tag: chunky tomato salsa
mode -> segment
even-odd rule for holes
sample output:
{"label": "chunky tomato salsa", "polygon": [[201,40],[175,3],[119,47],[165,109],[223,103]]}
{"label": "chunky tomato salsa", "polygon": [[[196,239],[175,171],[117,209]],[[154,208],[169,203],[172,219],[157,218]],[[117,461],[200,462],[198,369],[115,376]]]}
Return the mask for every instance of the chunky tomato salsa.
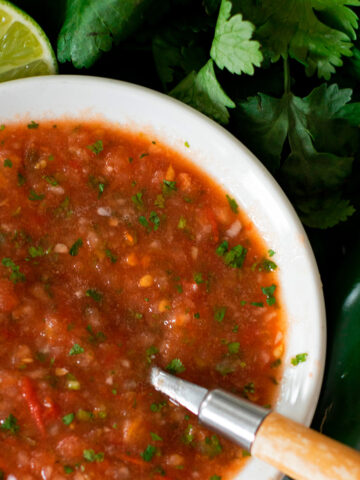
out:
{"label": "chunky tomato salsa", "polygon": [[246,460],[248,453],[199,425],[195,416],[171,402],[148,383],[150,367],[156,365],[208,388],[221,387],[269,408],[273,404],[280,375],[284,340],[284,329],[277,276],[276,253],[266,246],[234,199],[181,156],[153,137],[122,130],[105,122],[31,122],[0,127],[0,478],[12,480],[86,480],[90,479],[217,480],[229,478]]}

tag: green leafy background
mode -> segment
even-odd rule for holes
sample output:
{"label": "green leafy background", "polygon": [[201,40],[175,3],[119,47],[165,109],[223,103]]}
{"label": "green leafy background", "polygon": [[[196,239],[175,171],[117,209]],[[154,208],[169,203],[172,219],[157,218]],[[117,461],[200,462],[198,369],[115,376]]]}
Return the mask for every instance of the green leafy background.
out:
{"label": "green leafy background", "polygon": [[[345,254],[359,244],[360,194],[359,141],[360,109],[360,45],[358,26],[360,0],[167,0],[37,0],[17,0],[13,1],[37,20],[50,38],[60,62],[60,73],[94,75],[120,79],[163,91],[189,104],[225,126],[257,155],[279,182],[291,200],[305,226],[314,250],[323,280],[326,302],[336,294],[336,274]],[[331,342],[335,319],[331,319],[329,337]],[[322,416],[318,411],[314,426],[319,427]],[[359,443],[360,426],[356,426],[356,436]],[[359,380],[353,391],[360,390]]]}

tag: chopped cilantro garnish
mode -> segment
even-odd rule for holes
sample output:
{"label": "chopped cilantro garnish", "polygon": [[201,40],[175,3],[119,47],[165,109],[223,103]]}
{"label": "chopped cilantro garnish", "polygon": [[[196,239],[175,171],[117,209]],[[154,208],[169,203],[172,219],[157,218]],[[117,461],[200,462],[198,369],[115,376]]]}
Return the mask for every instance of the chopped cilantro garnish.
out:
{"label": "chopped cilantro garnish", "polygon": [[3,258],[2,261],[2,265],[10,269],[11,273],[9,278],[12,282],[16,284],[16,283],[25,281],[25,275],[21,272],[20,271],[20,267],[15,264],[11,259],[12,258]]}
{"label": "chopped cilantro garnish", "polygon": [[133,161],[133,157],[129,157],[128,160],[129,163],[132,163]]}
{"label": "chopped cilantro garnish", "polygon": [[221,306],[223,307],[216,307],[214,311],[214,319],[219,322],[219,323],[223,321],[224,318],[226,313],[227,307]]}
{"label": "chopped cilantro garnish", "polygon": [[65,474],[69,474],[73,473],[75,469],[73,469],[75,468],[69,465],[64,465],[64,472]]}
{"label": "chopped cilantro garnish", "polygon": [[198,272],[196,273],[194,273],[193,277],[196,284],[199,284],[204,283],[203,276],[202,278],[202,273]]}
{"label": "chopped cilantro garnish", "polygon": [[28,197],[29,200],[34,201],[39,201],[44,199],[45,197],[45,195],[43,194],[38,194],[32,189],[29,194]]}
{"label": "chopped cilantro garnish", "polygon": [[25,179],[24,175],[23,175],[20,173],[18,173],[17,176],[18,180],[17,184],[19,185],[17,186],[22,186],[24,185],[26,180]]}
{"label": "chopped cilantro garnish", "polygon": [[276,252],[271,249],[269,249],[268,252],[268,253],[271,258],[274,254],[275,255]]}
{"label": "chopped cilantro garnish", "polygon": [[70,248],[69,253],[69,254],[73,256],[77,256],[79,251],[79,249],[83,244],[83,242],[81,238],[78,238]]}
{"label": "chopped cilantro garnish", "polygon": [[175,286],[177,291],[179,292],[177,293],[181,293],[183,292],[183,288],[181,284],[178,284]]}
{"label": "chopped cilantro garnish", "polygon": [[13,164],[11,160],[8,158],[6,158],[3,163],[4,168],[5,167],[12,168]]}
{"label": "chopped cilantro garnish", "polygon": [[32,120],[30,124],[27,125],[27,128],[30,129],[37,129],[39,127],[39,123],[38,125],[35,121]]}
{"label": "chopped cilantro garnish", "polygon": [[185,217],[181,216],[178,223],[177,228],[181,229],[185,229],[187,223]]}
{"label": "chopped cilantro garnish", "polygon": [[161,409],[167,405],[168,404],[164,401],[165,402],[156,403],[152,403],[150,406],[150,410],[153,412],[157,412],[161,410]]}
{"label": "chopped cilantro garnish", "polygon": [[141,159],[147,156],[149,156],[149,153],[144,153],[140,154],[140,157],[139,158]]}
{"label": "chopped cilantro garnish", "polygon": [[264,259],[260,264],[258,267],[258,270],[261,271],[263,270],[267,272],[275,271],[277,268],[277,267],[276,263],[271,260],[268,259]]}
{"label": "chopped cilantro garnish", "polygon": [[151,211],[149,218],[150,222],[152,222],[154,226],[153,229],[155,231],[159,228],[160,224],[160,219],[156,212],[155,211]]}
{"label": "chopped cilantro garnish", "polygon": [[176,358],[175,358],[166,366],[166,370],[173,374],[181,373],[185,371],[185,368],[180,359]]}
{"label": "chopped cilantro garnish", "polygon": [[158,194],[156,197],[154,204],[156,206],[159,208],[164,208],[165,206],[165,199],[163,195],[162,194]]}
{"label": "chopped cilantro garnish", "polygon": [[158,435],[156,433],[150,432],[150,435],[153,441],[163,441],[163,439]]}
{"label": "chopped cilantro garnish", "polygon": [[199,319],[200,317],[200,313],[196,312],[195,314],[194,312],[194,318]]}
{"label": "chopped cilantro garnish", "polygon": [[0,127],[0,131],[2,131],[7,127],[3,124],[1,124]]}
{"label": "chopped cilantro garnish", "polygon": [[216,254],[220,256],[224,256],[225,254],[228,250],[228,243],[227,241],[223,241],[217,248],[216,250]]}
{"label": "chopped cilantro garnish", "polygon": [[19,428],[18,422],[16,418],[13,414],[9,414],[9,416],[2,421],[1,422],[1,429],[4,430],[5,430],[13,434],[17,433],[20,427]]}
{"label": "chopped cilantro garnish", "polygon": [[116,263],[117,261],[117,257],[116,255],[112,253],[110,249],[106,249],[105,252],[106,257],[110,259],[111,263]]}
{"label": "chopped cilantro garnish", "polygon": [[245,248],[241,245],[238,245],[234,247],[224,255],[224,260],[225,264],[233,268],[241,268],[244,262],[247,253],[247,249]]}
{"label": "chopped cilantro garnish", "polygon": [[239,353],[240,345],[240,343],[238,342],[230,342],[228,345],[228,350],[230,354],[235,354]]}
{"label": "chopped cilantro garnish", "polygon": [[190,146],[188,142],[186,140],[184,143],[185,147],[189,148]]}
{"label": "chopped cilantro garnish", "polygon": [[212,475],[209,480],[221,480],[222,478],[221,476],[214,474],[216,475]]}
{"label": "chopped cilantro garnish", "polygon": [[95,289],[88,289],[86,292],[86,296],[90,297],[96,301],[99,302],[102,300],[103,296],[102,294]]}
{"label": "chopped cilantro garnish", "polygon": [[270,286],[268,287],[262,287],[261,289],[264,294],[267,298],[266,299],[267,304],[270,306],[274,305],[276,301],[274,294],[276,287],[275,283]]}
{"label": "chopped cilantro garnish", "polygon": [[98,185],[98,197],[100,198],[104,191],[105,187],[105,183],[99,182]]}
{"label": "chopped cilantro garnish", "polygon": [[65,425],[70,425],[73,421],[75,416],[74,413],[70,413],[62,417],[62,420]]}
{"label": "chopped cilantro garnish", "polygon": [[251,456],[251,453],[250,452],[246,450],[242,450],[242,457],[246,457]]}
{"label": "chopped cilantro garnish", "polygon": [[41,246],[36,247],[34,246],[30,246],[28,250],[29,255],[33,258],[40,257],[44,256],[46,252],[44,250]]}
{"label": "chopped cilantro garnish", "polygon": [[70,356],[77,355],[83,353],[84,353],[84,348],[79,345],[80,344],[75,343],[71,349],[70,348],[69,354]]}
{"label": "chopped cilantro garnish", "polygon": [[281,365],[282,362],[280,358],[277,358],[276,360],[271,363],[270,367],[272,368],[276,368]]}
{"label": "chopped cilantro garnish", "polygon": [[226,197],[228,201],[230,208],[235,214],[237,214],[239,210],[237,202],[232,198],[228,195],[226,193]]}
{"label": "chopped cilantro garnish", "polygon": [[301,363],[306,361],[308,356],[308,353],[302,353],[297,355],[291,359],[291,364],[294,366],[296,366],[300,364]]}
{"label": "chopped cilantro garnish", "polygon": [[264,307],[264,306],[263,302],[250,302],[250,305],[258,307]]}
{"label": "chopped cilantro garnish", "polygon": [[221,453],[223,449],[217,436],[215,435],[210,436],[212,437],[206,437],[205,440],[203,447],[203,452],[211,458],[212,458]]}
{"label": "chopped cilantro garnish", "polygon": [[156,447],[153,446],[149,444],[144,451],[140,454],[144,461],[149,462],[151,461],[156,452]]}
{"label": "chopped cilantro garnish", "polygon": [[148,232],[152,229],[151,228],[148,221],[147,220],[144,216],[140,216],[138,219],[139,222]]}
{"label": "chopped cilantro garnish", "polygon": [[142,192],[137,192],[136,194],[131,196],[131,199],[135,206],[139,209],[143,209],[144,206],[142,198],[143,194]]}
{"label": "chopped cilantro garnish", "polygon": [[102,150],[103,152],[103,144],[102,140],[98,140],[92,144],[87,146],[88,149],[92,151],[95,155],[98,155]]}
{"label": "chopped cilantro garnish", "polygon": [[239,325],[235,325],[232,330],[232,332],[237,333],[239,329]]}
{"label": "chopped cilantro garnish", "polygon": [[248,393],[253,394],[255,393],[255,387],[254,382],[250,382],[244,386],[243,391],[243,392],[246,397]]}
{"label": "chopped cilantro garnish", "polygon": [[192,443],[194,439],[194,435],[192,434],[193,430],[193,426],[190,424],[189,424],[184,433],[182,437],[182,440],[184,444],[188,445]]}
{"label": "chopped cilantro garnish", "polygon": [[103,452],[95,453],[93,449],[87,449],[83,451],[83,456],[86,461],[91,462],[102,462],[104,459],[104,454]]}
{"label": "chopped cilantro garnish", "polygon": [[49,184],[53,186],[55,186],[59,185],[58,181],[52,176],[43,176],[42,178]]}
{"label": "chopped cilantro garnish", "polygon": [[146,355],[148,364],[149,363],[151,363],[152,359],[152,357],[158,353],[159,352],[158,348],[153,345],[146,349]]}
{"label": "chopped cilantro garnish", "polygon": [[162,191],[163,194],[169,194],[177,190],[176,182],[175,181],[163,180],[163,184]]}

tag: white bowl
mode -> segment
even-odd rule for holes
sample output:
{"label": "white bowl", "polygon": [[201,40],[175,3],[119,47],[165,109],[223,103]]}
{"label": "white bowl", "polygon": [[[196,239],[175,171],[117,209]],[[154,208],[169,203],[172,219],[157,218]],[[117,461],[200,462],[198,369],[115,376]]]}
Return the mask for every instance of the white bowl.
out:
{"label": "white bowl", "polygon": [[[31,120],[52,119],[63,116],[87,119],[100,116],[108,120],[134,129],[152,133],[193,161],[225,188],[252,220],[269,247],[276,251],[276,261],[279,267],[279,276],[288,326],[284,364],[284,375],[281,385],[276,410],[293,419],[309,426],[316,406],[321,385],[325,358],[325,344],[326,336],[324,303],[320,278],[312,251],[302,226],[294,210],[278,184],[259,161],[237,140],[223,128],[203,115],[166,95],[127,83],[100,78],[80,76],[43,76],[7,82],[0,85],[0,124],[21,119]],[[273,468],[252,458],[243,470],[236,476],[236,480],[273,480],[281,478],[281,474]],[[291,365],[290,359],[297,354],[308,352],[307,361],[295,367]],[[191,148],[184,146],[185,140]]]}

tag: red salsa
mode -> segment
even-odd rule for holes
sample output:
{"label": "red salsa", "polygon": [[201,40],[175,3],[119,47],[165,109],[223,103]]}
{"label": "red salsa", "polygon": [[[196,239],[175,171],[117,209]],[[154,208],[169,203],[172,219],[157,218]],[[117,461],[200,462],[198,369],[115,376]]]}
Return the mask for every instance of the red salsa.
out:
{"label": "red salsa", "polygon": [[247,453],[199,425],[195,416],[172,403],[149,385],[148,377],[151,364],[209,388],[221,387],[269,408],[276,400],[276,385],[281,377],[284,331],[275,253],[261,240],[250,220],[240,211],[236,201],[188,161],[155,138],[123,130],[104,122],[65,121],[6,125],[0,129],[0,478],[22,480],[152,479],[157,480],[225,480],[245,462]]}

